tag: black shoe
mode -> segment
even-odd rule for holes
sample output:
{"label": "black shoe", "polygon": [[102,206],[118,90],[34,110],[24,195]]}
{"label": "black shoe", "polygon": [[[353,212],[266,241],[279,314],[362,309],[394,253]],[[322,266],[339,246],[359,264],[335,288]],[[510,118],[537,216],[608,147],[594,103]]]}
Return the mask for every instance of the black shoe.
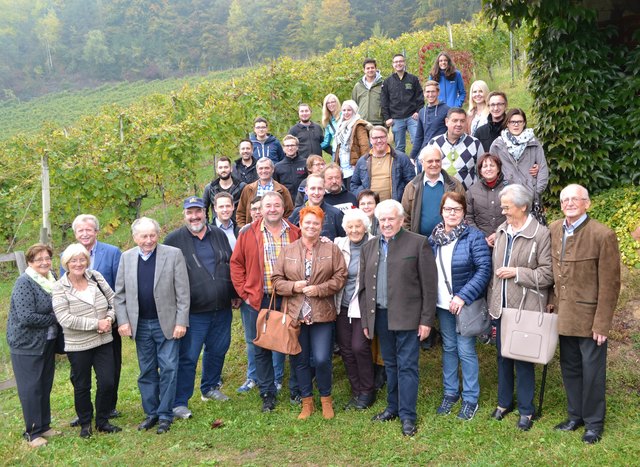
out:
{"label": "black shoe", "polygon": [[112,423],[106,422],[106,423],[100,426],[96,426],[96,430],[99,432],[106,433],[116,433],[121,431],[123,430],[119,427],[111,424]]}
{"label": "black shoe", "polygon": [[262,408],[262,412],[267,413],[267,412],[271,412],[275,409],[276,405],[276,398],[274,394],[270,394],[268,393],[262,396],[263,401]]}
{"label": "black shoe", "polygon": [[376,390],[381,390],[384,386],[386,382],[386,371],[384,366],[380,365],[374,365],[374,386]]}
{"label": "black shoe", "polygon": [[513,407],[511,406],[505,409],[501,409],[497,407],[491,415],[492,418],[498,421],[501,421],[505,416],[513,411]]}
{"label": "black shoe", "polygon": [[584,421],[580,420],[574,420],[568,419],[563,422],[559,424],[554,427],[555,430],[564,431],[574,431],[583,426],[584,426]]}
{"label": "black shoe", "polygon": [[385,408],[386,409],[382,412],[372,417],[372,421],[380,421],[384,422],[391,421],[397,418],[398,416],[399,415],[390,412]]}
{"label": "black shoe", "polygon": [[80,436],[82,438],[87,439],[91,437],[93,433],[92,434],[92,429],[90,425],[86,425],[81,427]]}
{"label": "black shoe", "polygon": [[350,410],[355,409],[358,403],[358,399],[356,396],[352,396],[344,407],[345,412],[346,411]]}
{"label": "black shoe", "polygon": [[375,403],[376,399],[376,395],[375,390],[374,392],[361,394],[358,397],[356,401],[355,408],[359,410],[364,410],[369,408]]}
{"label": "black shoe", "polygon": [[115,408],[111,410],[108,416],[109,419],[121,417],[121,413]]}
{"label": "black shoe", "polygon": [[587,429],[584,434],[582,438],[582,441],[587,444],[594,444],[600,441],[602,437],[602,432],[601,430],[597,430]]}
{"label": "black shoe", "polygon": [[158,423],[158,417],[156,416],[149,416],[143,421],[139,424],[137,429],[140,431],[144,430],[148,430],[154,426]]}
{"label": "black shoe", "polygon": [[80,426],[80,422],[78,417],[75,417],[70,423],[70,427],[76,427]]}
{"label": "black shoe", "polygon": [[170,420],[162,419],[163,420],[159,420],[158,427],[156,433],[159,434],[163,434],[169,431],[170,430],[171,422]]}
{"label": "black shoe", "polygon": [[519,430],[524,431],[529,431],[531,428],[533,424],[533,415],[527,416],[529,415],[520,415],[519,419],[516,425]]}
{"label": "black shoe", "polygon": [[417,431],[417,428],[415,422],[410,420],[405,420],[403,421],[402,422],[402,432],[404,436],[408,436],[411,437],[415,435]]}

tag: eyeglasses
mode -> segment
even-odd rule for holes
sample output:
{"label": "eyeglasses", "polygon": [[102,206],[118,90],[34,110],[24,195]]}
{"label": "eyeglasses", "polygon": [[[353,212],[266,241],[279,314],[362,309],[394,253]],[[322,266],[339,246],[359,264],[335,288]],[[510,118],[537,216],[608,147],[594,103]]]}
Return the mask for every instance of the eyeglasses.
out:
{"label": "eyeglasses", "polygon": [[284,147],[287,148],[294,148],[299,146],[295,144],[294,144],[285,144]]}
{"label": "eyeglasses", "polygon": [[260,211],[260,207],[251,207],[250,210],[250,212],[256,212]]}
{"label": "eyeglasses", "polygon": [[438,160],[423,160],[422,163],[424,165],[441,165],[442,162],[441,159],[436,159]]}
{"label": "eyeglasses", "polygon": [[491,108],[503,107],[507,104],[505,103],[492,103],[488,105]]}
{"label": "eyeglasses", "polygon": [[327,164],[324,162],[316,162],[311,165],[313,166],[324,166]]}
{"label": "eyeglasses", "polygon": [[464,208],[460,207],[443,207],[442,209],[445,214],[451,214],[453,213],[458,214],[462,212]]}
{"label": "eyeglasses", "polygon": [[32,261],[35,263],[47,263],[52,261],[52,258],[50,257],[45,257],[41,258],[36,258]]}
{"label": "eyeglasses", "polygon": [[565,205],[570,203],[575,204],[576,204],[580,201],[584,201],[588,198],[580,197],[569,197],[561,200],[561,204]]}
{"label": "eyeglasses", "polygon": [[87,263],[87,259],[83,257],[79,258],[74,258],[69,260],[68,263],[71,264],[85,264]]}
{"label": "eyeglasses", "polygon": [[374,136],[376,137],[371,137],[369,138],[373,141],[377,141],[386,140],[387,138],[387,136]]}
{"label": "eyeglasses", "polygon": [[266,130],[267,128],[267,126],[255,126],[254,129],[259,130]]}
{"label": "eyeglasses", "polygon": [[511,125],[518,126],[523,125],[525,123],[524,120],[510,120],[508,123]]}

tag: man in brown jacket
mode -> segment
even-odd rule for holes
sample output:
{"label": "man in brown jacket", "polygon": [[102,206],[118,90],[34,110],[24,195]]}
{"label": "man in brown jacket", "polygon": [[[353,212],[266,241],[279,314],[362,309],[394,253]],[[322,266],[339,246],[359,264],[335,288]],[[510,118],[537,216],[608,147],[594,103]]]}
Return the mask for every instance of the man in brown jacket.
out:
{"label": "man in brown jacket", "polygon": [[379,222],[381,235],[372,239],[362,247],[358,296],[360,305],[362,325],[365,336],[371,340],[376,334],[379,339],[387,376],[387,406],[384,411],[373,417],[373,421],[389,421],[401,417],[402,431],[405,436],[413,436],[416,432],[416,408],[418,389],[419,342],[427,338],[435,321],[435,312],[437,293],[437,271],[433,254],[426,237],[402,229],[404,213],[401,203],[394,200],[384,200],[375,208],[375,215]]}
{"label": "man in brown jacket", "polygon": [[568,419],[554,428],[561,431],[574,431],[584,425],[586,430],[581,440],[590,445],[601,440],[604,425],[605,411],[607,339],[620,290],[620,257],[616,235],[612,230],[587,216],[586,212],[590,205],[588,190],[579,185],[569,185],[561,191],[560,202],[565,218],[554,222],[550,227],[554,282],[553,308],[558,312],[558,330],[560,337],[560,363],[567,399]]}

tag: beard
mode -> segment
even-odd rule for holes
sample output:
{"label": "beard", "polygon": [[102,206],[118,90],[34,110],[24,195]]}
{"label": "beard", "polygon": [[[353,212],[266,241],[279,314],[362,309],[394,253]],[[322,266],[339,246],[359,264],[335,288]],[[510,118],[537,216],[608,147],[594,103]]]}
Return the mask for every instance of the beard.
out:
{"label": "beard", "polygon": [[219,175],[219,177],[221,180],[225,180],[225,181],[229,179],[231,177],[231,173],[229,173],[225,176],[221,175]]}
{"label": "beard", "polygon": [[189,223],[188,225],[188,229],[192,232],[194,233],[198,233],[202,231],[205,227],[205,223],[201,221],[202,222],[200,222],[196,224]]}

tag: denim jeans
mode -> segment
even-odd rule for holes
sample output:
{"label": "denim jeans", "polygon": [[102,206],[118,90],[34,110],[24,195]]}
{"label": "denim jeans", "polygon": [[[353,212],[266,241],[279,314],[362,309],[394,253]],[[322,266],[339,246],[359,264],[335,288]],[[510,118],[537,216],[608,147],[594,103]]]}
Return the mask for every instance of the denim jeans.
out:
{"label": "denim jeans", "polygon": [[[247,371],[247,379],[257,382],[257,377],[255,355],[256,350],[253,341],[256,336],[256,323],[258,312],[249,305],[243,302],[240,308],[241,317],[243,326],[246,345],[247,357],[248,364]],[[284,367],[285,355],[278,352],[272,352],[272,361],[275,381],[282,383],[284,372]]]}
{"label": "denim jeans", "polygon": [[392,130],[394,137],[395,147],[397,151],[405,152],[406,148],[406,132],[408,131],[412,144],[415,140],[417,128],[417,120],[410,117],[398,119],[393,118]]}
{"label": "denim jeans", "polygon": [[204,346],[200,389],[203,395],[220,384],[220,379],[226,354],[229,348],[231,339],[231,331],[232,313],[231,309],[217,311],[189,314],[189,327],[185,335],[180,341],[180,351],[178,369],[178,377],[174,407],[187,406],[189,398],[193,395],[197,364],[200,354]]}
{"label": "denim jeans", "polygon": [[291,358],[291,363],[295,368],[301,397],[311,397],[313,392],[313,385],[312,381],[313,375],[311,360],[312,358],[315,368],[315,374],[316,382],[320,396],[330,396],[332,387],[332,366],[333,336],[334,322],[322,322],[309,325],[301,324],[299,340],[302,351]]}
{"label": "denim jeans", "polygon": [[147,417],[156,416],[164,420],[173,420],[173,414],[172,409],[176,391],[179,353],[179,340],[173,339],[166,339],[157,319],[140,319],[138,323],[135,340],[140,372],[138,379],[138,385],[141,395],[143,409]]}
{"label": "denim jeans", "polygon": [[388,310],[379,308],[376,312],[375,325],[375,335],[379,337],[380,348],[384,362],[387,379],[387,410],[394,414],[398,414],[401,420],[415,421],[417,417],[416,409],[419,379],[418,373],[419,355],[419,339],[417,335],[417,330],[405,331],[392,331],[388,329]]}
{"label": "denim jeans", "polygon": [[475,405],[478,401],[480,391],[479,380],[479,365],[475,345],[476,337],[464,337],[456,332],[456,322],[455,315],[446,310],[437,307],[437,314],[439,318],[443,349],[443,380],[444,394],[448,396],[457,397],[459,393],[458,364],[460,364],[462,372],[462,400]]}

